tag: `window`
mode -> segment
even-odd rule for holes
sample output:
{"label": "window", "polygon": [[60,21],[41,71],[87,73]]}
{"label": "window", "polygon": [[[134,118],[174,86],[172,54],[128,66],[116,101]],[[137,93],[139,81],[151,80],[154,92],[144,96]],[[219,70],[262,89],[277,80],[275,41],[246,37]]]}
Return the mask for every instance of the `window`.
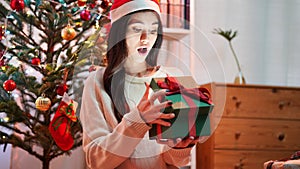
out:
{"label": "window", "polygon": [[189,29],[190,13],[190,0],[162,0],[160,1],[162,13],[162,18],[163,26],[167,28],[176,28]]}

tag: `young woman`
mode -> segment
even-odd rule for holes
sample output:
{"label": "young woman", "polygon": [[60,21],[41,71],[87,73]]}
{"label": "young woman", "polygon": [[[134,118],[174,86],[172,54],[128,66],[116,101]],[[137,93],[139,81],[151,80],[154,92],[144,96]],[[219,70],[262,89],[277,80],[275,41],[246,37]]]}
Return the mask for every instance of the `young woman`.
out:
{"label": "young woman", "polygon": [[83,92],[80,116],[83,128],[83,146],[86,156],[87,166],[94,169],[113,168],[121,168],[128,169],[134,168],[145,169],[158,168],[162,169],[171,168],[176,168],[186,165],[190,160],[190,155],[191,147],[199,140],[192,137],[183,140],[179,138],[175,140],[162,141],[149,139],[148,132],[152,124],[158,124],[166,126],[170,125],[166,120],[174,117],[174,114],[163,114],[160,110],[173,104],[167,101],[160,103],[156,99],[165,95],[165,91],[151,92],[148,85],[153,77],[166,77],[167,74],[177,76],[182,75],[180,71],[175,68],[169,68],[157,65],[157,57],[162,41],[162,25],[160,19],[160,11],[158,2],[149,0],[115,0],[111,10],[112,27],[109,34],[107,55],[108,63],[107,67],[101,68],[90,74],[85,83],[85,87]]}

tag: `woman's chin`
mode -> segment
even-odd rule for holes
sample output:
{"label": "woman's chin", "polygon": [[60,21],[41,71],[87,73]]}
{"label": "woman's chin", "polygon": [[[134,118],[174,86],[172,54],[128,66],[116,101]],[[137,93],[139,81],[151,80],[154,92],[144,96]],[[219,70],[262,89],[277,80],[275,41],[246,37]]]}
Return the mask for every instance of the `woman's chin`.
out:
{"label": "woman's chin", "polygon": [[146,53],[139,53],[139,58],[144,58],[144,60],[145,60],[148,54],[148,52]]}

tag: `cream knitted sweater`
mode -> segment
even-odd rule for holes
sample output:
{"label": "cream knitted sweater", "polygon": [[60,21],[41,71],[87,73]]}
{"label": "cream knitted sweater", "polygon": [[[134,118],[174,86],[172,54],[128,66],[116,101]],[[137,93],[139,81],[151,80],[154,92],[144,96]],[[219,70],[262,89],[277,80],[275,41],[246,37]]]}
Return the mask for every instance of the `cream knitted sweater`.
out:
{"label": "cream knitted sweater", "polygon": [[153,77],[165,77],[166,74],[173,75],[179,75],[180,73],[177,69],[161,67],[153,76],[139,78],[127,75],[125,78],[125,96],[130,106],[131,111],[125,115],[120,123],[117,122],[113,112],[111,99],[104,89],[102,78],[105,68],[100,68],[96,71],[91,73],[85,82],[85,85],[82,98],[82,102],[80,114],[80,118],[83,128],[83,148],[85,152],[86,161],[89,168],[96,169],[111,169],[115,168],[126,169],[150,169],[154,168],[158,169],[177,168],[186,165],[189,161],[191,148],[181,149],[173,149],[167,146],[168,145],[159,144],[154,140],[150,140],[148,136],[148,130],[151,128],[142,120],[136,107],[145,91],[145,86],[144,82],[150,82]]}

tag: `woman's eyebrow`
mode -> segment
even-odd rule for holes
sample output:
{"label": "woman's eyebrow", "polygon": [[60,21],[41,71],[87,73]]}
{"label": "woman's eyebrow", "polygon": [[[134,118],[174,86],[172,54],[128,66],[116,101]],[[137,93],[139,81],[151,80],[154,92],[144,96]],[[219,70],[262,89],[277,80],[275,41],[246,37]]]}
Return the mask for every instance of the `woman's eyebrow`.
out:
{"label": "woman's eyebrow", "polygon": [[156,25],[157,24],[158,25],[159,24],[158,20],[157,22],[153,22],[152,25]]}
{"label": "woman's eyebrow", "polygon": [[[128,25],[136,23],[144,24],[144,22],[140,20],[134,19],[130,20],[130,21]],[[158,24],[158,20],[157,22],[153,22],[152,25],[154,25]]]}

